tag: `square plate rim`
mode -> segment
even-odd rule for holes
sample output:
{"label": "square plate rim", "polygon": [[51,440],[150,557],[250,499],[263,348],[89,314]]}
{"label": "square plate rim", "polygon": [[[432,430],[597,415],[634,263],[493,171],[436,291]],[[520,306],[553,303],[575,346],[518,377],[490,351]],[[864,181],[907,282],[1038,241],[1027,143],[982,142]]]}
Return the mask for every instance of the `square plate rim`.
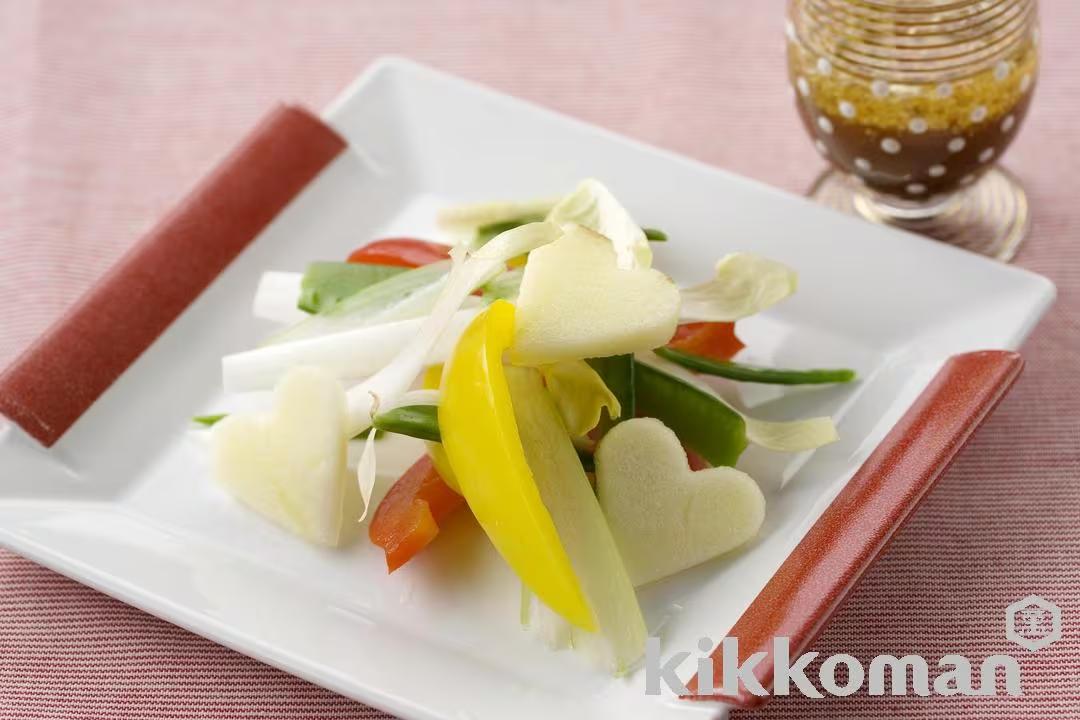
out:
{"label": "square plate rim", "polygon": [[[374,685],[338,683],[333,675],[319,674],[310,662],[296,661],[287,654],[275,653],[273,647],[252,643],[251,638],[230,632],[227,626],[194,609],[176,605],[159,595],[147,594],[131,582],[110,573],[83,566],[69,557],[37,547],[19,536],[12,535],[0,524],[0,542],[15,552],[90,587],[232,649],[337,692],[397,713],[416,717],[437,718],[443,716],[404,702],[396,695],[383,693]],[[694,170],[720,174],[729,180],[750,184],[758,191],[787,198],[799,196],[664,148],[658,147],[588,122],[398,56],[385,56],[376,61],[324,109],[323,116],[332,125],[333,111],[383,73],[389,71],[421,74],[439,81],[469,88],[518,106],[524,111],[544,115],[603,136],[614,141],[660,155],[668,160],[691,165]],[[987,268],[995,267],[1035,282],[1040,295],[1025,327],[1017,328],[1016,335],[1020,339],[1029,332],[1053,299],[1056,289],[1050,280],[1036,273],[1013,266],[1004,266],[984,258],[979,258]],[[962,250],[948,247],[948,251],[968,255]],[[913,235],[920,242],[933,242]]]}

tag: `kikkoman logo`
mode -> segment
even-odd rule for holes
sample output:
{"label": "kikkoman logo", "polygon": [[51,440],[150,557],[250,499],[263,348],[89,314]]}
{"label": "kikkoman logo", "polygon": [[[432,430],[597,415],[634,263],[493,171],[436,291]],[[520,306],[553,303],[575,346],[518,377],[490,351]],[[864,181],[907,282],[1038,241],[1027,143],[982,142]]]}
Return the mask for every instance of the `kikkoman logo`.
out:
{"label": "kikkoman logo", "polygon": [[[1011,696],[1022,696],[1020,665],[1013,656],[1005,654],[990,655],[978,664],[978,686],[973,685],[973,664],[967,657],[956,654],[944,655],[935,662],[936,673],[932,681],[930,663],[920,655],[879,655],[872,659],[867,670],[858,658],[847,654],[836,654],[823,659],[818,672],[819,689],[806,674],[808,667],[819,656],[818,652],[805,652],[791,661],[789,637],[774,637],[771,653],[758,651],[739,663],[738,639],[730,637],[723,639],[720,687],[716,685],[711,651],[715,646],[710,638],[701,638],[697,646],[705,654],[697,659],[697,695],[735,695],[742,689],[760,697],[771,694],[757,679],[755,670],[771,654],[774,680],[772,694],[787,695],[793,693],[792,686],[806,697],[849,696],[867,685],[869,695],[885,695],[887,678],[891,695],[994,696],[1004,692]],[[1061,610],[1055,604],[1032,595],[1007,607],[1006,637],[1032,652],[1045,648],[1061,637]],[[691,656],[689,652],[679,652],[662,661],[659,638],[650,637],[645,645],[646,695],[660,695],[663,685],[678,696],[691,694],[676,672],[679,666]],[[998,670],[1003,670],[1003,689],[998,686]],[[846,672],[837,673],[842,665]]]}

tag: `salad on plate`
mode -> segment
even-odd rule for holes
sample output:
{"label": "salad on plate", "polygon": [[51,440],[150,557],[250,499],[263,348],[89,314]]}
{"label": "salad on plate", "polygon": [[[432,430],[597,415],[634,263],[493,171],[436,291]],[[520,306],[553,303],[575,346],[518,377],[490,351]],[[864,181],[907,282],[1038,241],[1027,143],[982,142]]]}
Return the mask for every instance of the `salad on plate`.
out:
{"label": "salad on plate", "polygon": [[[388,572],[394,572],[435,541],[450,515],[470,513],[522,584],[521,624],[539,626],[551,646],[586,648],[616,675],[633,667],[643,655],[647,633],[635,589],[744,546],[761,530],[767,503],[756,481],[736,466],[748,445],[786,453],[811,450],[838,439],[828,416],[781,423],[754,418],[725,400],[703,376],[742,382],[794,385],[849,382],[855,374],[847,369],[792,370],[747,365],[731,359],[742,347],[734,324],[787,298],[796,290],[796,274],[779,262],[747,253],[726,254],[702,283],[682,288],[653,266],[651,244],[668,240],[662,231],[642,228],[603,183],[588,178],[561,199],[463,205],[442,209],[437,220],[449,243],[392,237],[366,244],[342,262],[313,261],[303,273],[266,272],[255,293],[254,314],[281,324],[260,346],[222,358],[223,384],[229,394],[272,390],[272,401],[263,411],[196,417],[211,429],[212,467],[217,481],[243,504],[307,542],[337,546],[347,523],[365,522],[369,541],[384,551]],[[379,437],[386,432],[425,440],[427,450],[374,505]],[[347,510],[346,496],[357,488],[363,506],[358,518]],[[349,464],[349,444],[361,444],[358,464]]]}

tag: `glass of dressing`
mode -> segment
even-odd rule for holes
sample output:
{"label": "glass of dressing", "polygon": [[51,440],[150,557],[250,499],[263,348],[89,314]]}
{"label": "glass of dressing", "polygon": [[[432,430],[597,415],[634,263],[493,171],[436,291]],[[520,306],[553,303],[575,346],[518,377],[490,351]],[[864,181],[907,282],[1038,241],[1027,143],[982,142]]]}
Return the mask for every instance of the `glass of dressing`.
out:
{"label": "glass of dressing", "polygon": [[1015,177],[997,163],[1020,128],[1029,107],[1037,76],[1039,39],[1036,0],[790,0],[787,27],[788,67],[798,112],[819,153],[832,164],[816,181],[809,194],[824,204],[881,223],[898,226],[1007,261],[1011,259],[1029,229],[1027,197]]}

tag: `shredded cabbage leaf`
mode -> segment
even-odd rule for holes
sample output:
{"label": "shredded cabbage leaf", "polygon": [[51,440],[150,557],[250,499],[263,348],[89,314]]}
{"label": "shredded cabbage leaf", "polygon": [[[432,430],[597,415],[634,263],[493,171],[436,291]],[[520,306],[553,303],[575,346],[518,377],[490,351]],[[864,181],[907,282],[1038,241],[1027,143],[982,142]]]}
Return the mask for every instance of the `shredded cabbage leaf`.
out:
{"label": "shredded cabbage leaf", "polygon": [[618,400],[595,370],[583,360],[571,360],[544,366],[540,369],[548,390],[553,397],[567,430],[571,436],[583,436],[595,427],[600,421],[602,410],[606,408],[610,417],[619,417],[622,411]]}
{"label": "shredded cabbage leaf", "polygon": [[651,268],[652,254],[645,232],[634,221],[628,212],[602,183],[594,179],[586,179],[581,182],[574,191],[562,199],[551,210],[547,217],[548,221],[561,224],[576,223],[607,237],[616,251],[617,265],[620,269]]}
{"label": "shredded cabbage leaf", "polygon": [[797,287],[797,275],[792,269],[781,263],[749,253],[732,253],[721,258],[716,265],[714,278],[706,283],[681,290],[681,317],[685,320],[720,322],[732,322],[760,312],[793,294]]}
{"label": "shredded cabbage leaf", "polygon": [[838,435],[832,419],[828,417],[817,417],[796,421],[783,422],[767,421],[744,416],[747,437],[751,443],[776,451],[791,452],[814,449],[838,440]]}

